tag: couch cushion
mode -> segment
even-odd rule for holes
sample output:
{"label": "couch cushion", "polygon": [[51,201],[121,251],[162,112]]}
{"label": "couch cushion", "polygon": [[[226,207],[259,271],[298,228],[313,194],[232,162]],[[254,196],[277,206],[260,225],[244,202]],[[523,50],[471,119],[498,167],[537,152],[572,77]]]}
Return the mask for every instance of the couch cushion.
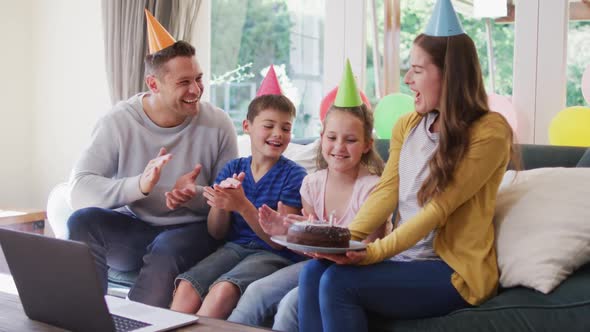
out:
{"label": "couch cushion", "polygon": [[590,148],[586,150],[586,151],[578,163],[576,167],[590,167]]}
{"label": "couch cushion", "polygon": [[501,290],[500,294],[478,307],[458,310],[445,316],[425,319],[395,321],[391,319],[375,316],[370,320],[370,331],[393,331],[397,332],[416,331],[462,331],[493,332],[562,331],[590,331],[590,276],[590,264],[587,264],[573,274],[550,294],[546,295],[524,287],[518,287]]}
{"label": "couch cushion", "polygon": [[[496,244],[501,286],[510,287],[521,285],[532,288],[547,294],[569,275],[573,270],[590,261],[590,210],[587,205],[590,195],[590,169],[582,168],[542,168],[519,172],[514,182],[501,189],[498,194],[494,220],[496,228]],[[515,172],[508,171],[506,177]]]}
{"label": "couch cushion", "polygon": [[139,270],[123,272],[110,268],[108,271],[108,279],[109,287],[128,287],[128,288],[132,287],[139,274]]}
{"label": "couch cushion", "polygon": [[308,174],[315,172],[317,169],[316,157],[318,148],[321,140],[317,139],[309,144],[304,144],[290,143],[286,149],[283,154],[285,157],[294,161],[300,165],[305,168]]}
{"label": "couch cushion", "polygon": [[518,147],[521,153],[522,165],[524,169],[532,169],[544,167],[575,167],[578,162],[587,149],[583,147],[557,146],[529,144],[520,144]]}

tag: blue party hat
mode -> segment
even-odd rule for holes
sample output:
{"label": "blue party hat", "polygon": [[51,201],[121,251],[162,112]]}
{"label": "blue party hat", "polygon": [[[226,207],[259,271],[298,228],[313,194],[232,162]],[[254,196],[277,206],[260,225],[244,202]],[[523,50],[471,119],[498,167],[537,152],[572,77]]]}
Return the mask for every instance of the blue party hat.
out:
{"label": "blue party hat", "polygon": [[425,30],[424,34],[431,36],[444,37],[457,35],[465,33],[450,0],[438,0],[435,6],[431,17]]}

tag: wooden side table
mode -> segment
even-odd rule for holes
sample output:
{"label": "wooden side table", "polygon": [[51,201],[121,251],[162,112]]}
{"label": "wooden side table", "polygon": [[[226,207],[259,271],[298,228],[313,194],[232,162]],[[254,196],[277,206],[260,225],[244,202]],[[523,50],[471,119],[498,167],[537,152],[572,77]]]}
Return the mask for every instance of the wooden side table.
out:
{"label": "wooden side table", "polygon": [[[44,234],[44,226],[47,212],[39,210],[31,210],[31,209],[22,211],[14,210],[6,210],[0,209],[0,228],[5,228],[20,231],[40,234]],[[9,270],[3,254],[0,247],[0,273],[9,273]]]}
{"label": "wooden side table", "polygon": [[43,234],[44,222],[46,218],[46,212],[41,210],[6,210],[0,209],[0,227],[36,233]]}

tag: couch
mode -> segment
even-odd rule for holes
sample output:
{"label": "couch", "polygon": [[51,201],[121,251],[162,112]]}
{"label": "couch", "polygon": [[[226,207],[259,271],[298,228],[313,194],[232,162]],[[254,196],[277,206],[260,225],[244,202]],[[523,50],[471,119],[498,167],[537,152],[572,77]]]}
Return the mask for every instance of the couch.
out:
{"label": "couch", "polygon": [[[458,310],[445,316],[425,319],[395,321],[383,317],[373,316],[370,321],[370,331],[475,331],[479,332],[542,331],[590,331],[590,264],[586,264],[572,274],[554,290],[546,295],[532,289],[521,287],[500,289],[499,294],[478,307]],[[521,152],[523,169],[532,169],[546,167],[590,167],[590,148],[523,144],[519,146]],[[67,189],[64,184],[60,184],[50,195],[47,209],[48,221],[57,236],[65,236],[65,222],[70,212],[63,197]],[[111,270],[108,275],[112,286],[117,285],[130,286],[137,272],[123,273]],[[386,160],[389,154],[389,141],[382,139],[376,142],[378,152]],[[313,142],[313,139],[296,139],[292,142],[302,147]],[[314,158],[307,150],[307,158]]]}
{"label": "couch", "polygon": [[[370,331],[393,331],[397,332],[414,331],[475,331],[479,332],[570,331],[590,331],[590,264],[586,264],[577,270],[554,290],[546,295],[535,290],[523,287],[500,289],[498,295],[477,307],[459,310],[442,317],[412,320],[393,320],[382,317],[374,316],[370,321]],[[546,167],[590,167],[590,148],[523,144],[518,146],[521,154],[522,170]],[[376,145],[381,156],[385,159],[389,156],[388,140],[378,140]]]}

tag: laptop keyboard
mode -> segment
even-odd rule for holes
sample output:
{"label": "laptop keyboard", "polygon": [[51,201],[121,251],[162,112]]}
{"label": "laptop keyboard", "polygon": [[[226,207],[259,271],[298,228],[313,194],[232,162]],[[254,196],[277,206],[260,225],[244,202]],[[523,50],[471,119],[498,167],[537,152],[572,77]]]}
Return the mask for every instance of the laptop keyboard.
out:
{"label": "laptop keyboard", "polygon": [[112,314],[111,313],[115,327],[115,331],[120,332],[133,331],[144,327],[152,325],[150,324],[120,316]]}

